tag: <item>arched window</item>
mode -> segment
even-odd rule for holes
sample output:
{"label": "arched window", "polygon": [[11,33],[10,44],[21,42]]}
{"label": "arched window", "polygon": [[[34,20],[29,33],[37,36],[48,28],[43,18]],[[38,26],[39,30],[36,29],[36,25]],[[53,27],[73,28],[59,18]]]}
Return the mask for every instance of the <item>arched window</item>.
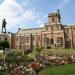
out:
{"label": "arched window", "polygon": [[52,38],[51,40],[51,44],[54,44],[54,40]]}

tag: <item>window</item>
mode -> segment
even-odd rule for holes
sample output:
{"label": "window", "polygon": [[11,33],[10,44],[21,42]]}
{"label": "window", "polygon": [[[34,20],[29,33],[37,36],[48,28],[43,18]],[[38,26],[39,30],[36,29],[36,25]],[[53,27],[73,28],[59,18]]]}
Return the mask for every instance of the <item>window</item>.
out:
{"label": "window", "polygon": [[54,40],[52,38],[51,40],[51,44],[54,44]]}
{"label": "window", "polygon": [[48,26],[46,26],[46,32],[48,30]]}
{"label": "window", "polygon": [[53,33],[54,28],[55,27],[51,26],[51,30]]}
{"label": "window", "polygon": [[70,40],[69,39],[69,29],[67,27],[66,32],[66,41]]}
{"label": "window", "polygon": [[21,36],[21,42],[23,45],[24,41],[24,36]]}
{"label": "window", "polygon": [[38,42],[39,41],[41,40],[41,36],[38,35],[37,38]]}
{"label": "window", "polygon": [[47,44],[48,46],[49,44],[49,38],[46,38]]}
{"label": "window", "polygon": [[44,38],[44,43],[45,45],[49,45],[49,38]]}
{"label": "window", "polygon": [[35,36],[32,36],[32,40],[35,41]]}
{"label": "window", "polygon": [[62,37],[58,37],[56,42],[57,44],[61,44],[62,46],[63,42],[63,38]]}
{"label": "window", "polygon": [[59,29],[59,25],[56,25],[57,29],[58,31]]}
{"label": "window", "polygon": [[62,47],[63,42],[63,38],[62,37],[58,37],[56,40],[56,47]]}
{"label": "window", "polygon": [[26,37],[25,40],[27,42],[29,42],[29,37]]}
{"label": "window", "polygon": [[55,22],[55,18],[52,18],[52,22]]}
{"label": "window", "polygon": [[69,35],[69,29],[66,29],[66,34]]}

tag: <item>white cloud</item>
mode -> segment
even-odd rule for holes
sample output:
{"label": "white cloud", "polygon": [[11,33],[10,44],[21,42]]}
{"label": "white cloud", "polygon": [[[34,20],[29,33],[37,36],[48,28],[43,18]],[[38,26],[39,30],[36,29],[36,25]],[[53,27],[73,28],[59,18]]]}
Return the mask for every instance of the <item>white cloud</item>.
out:
{"label": "white cloud", "polygon": [[44,23],[41,23],[39,27],[44,27]]}
{"label": "white cloud", "polygon": [[40,18],[42,19],[38,19],[36,22],[36,24],[40,27],[44,27],[44,23],[43,19],[45,18]]}
{"label": "white cloud", "polygon": [[37,20],[36,24],[40,27],[44,27],[44,19],[46,21],[45,17],[46,19],[48,15],[47,14],[42,16],[41,15],[40,19]]}
{"label": "white cloud", "polygon": [[[33,10],[25,10],[21,5],[16,2],[16,0],[4,0],[4,1],[0,6],[0,26],[2,22],[1,22],[3,18],[4,20],[4,17],[7,21],[7,29],[9,29],[16,25],[19,26],[17,25],[22,24],[23,21],[27,22],[28,21],[33,20],[38,17],[35,13],[36,12],[32,9]],[[1,30],[1,25],[0,28]]]}
{"label": "white cloud", "polygon": [[58,9],[62,9],[63,8],[65,4],[66,4],[71,0],[63,0],[58,7]]}

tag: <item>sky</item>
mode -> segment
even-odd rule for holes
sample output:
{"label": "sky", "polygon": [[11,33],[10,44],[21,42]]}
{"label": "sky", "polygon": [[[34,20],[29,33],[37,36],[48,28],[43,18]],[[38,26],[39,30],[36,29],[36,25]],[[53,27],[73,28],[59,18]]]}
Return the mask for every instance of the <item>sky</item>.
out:
{"label": "sky", "polygon": [[15,33],[18,31],[18,28],[27,29],[25,28],[30,28],[43,27],[45,22],[46,24],[48,21],[48,13],[57,12],[57,8],[58,9],[60,10],[61,20],[61,21],[63,25],[70,24],[75,24],[75,7],[74,9],[75,5],[75,0],[0,0],[0,30],[1,32],[2,20],[2,19],[6,19],[7,24],[6,29],[7,27],[7,31]]}

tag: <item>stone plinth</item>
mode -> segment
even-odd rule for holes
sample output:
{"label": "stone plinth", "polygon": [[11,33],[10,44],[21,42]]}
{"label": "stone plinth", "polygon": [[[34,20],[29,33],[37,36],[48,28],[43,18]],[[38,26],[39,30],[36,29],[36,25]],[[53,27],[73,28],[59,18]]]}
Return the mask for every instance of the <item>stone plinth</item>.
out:
{"label": "stone plinth", "polygon": [[8,37],[7,34],[8,33],[1,33],[0,31],[0,40],[4,40]]}

